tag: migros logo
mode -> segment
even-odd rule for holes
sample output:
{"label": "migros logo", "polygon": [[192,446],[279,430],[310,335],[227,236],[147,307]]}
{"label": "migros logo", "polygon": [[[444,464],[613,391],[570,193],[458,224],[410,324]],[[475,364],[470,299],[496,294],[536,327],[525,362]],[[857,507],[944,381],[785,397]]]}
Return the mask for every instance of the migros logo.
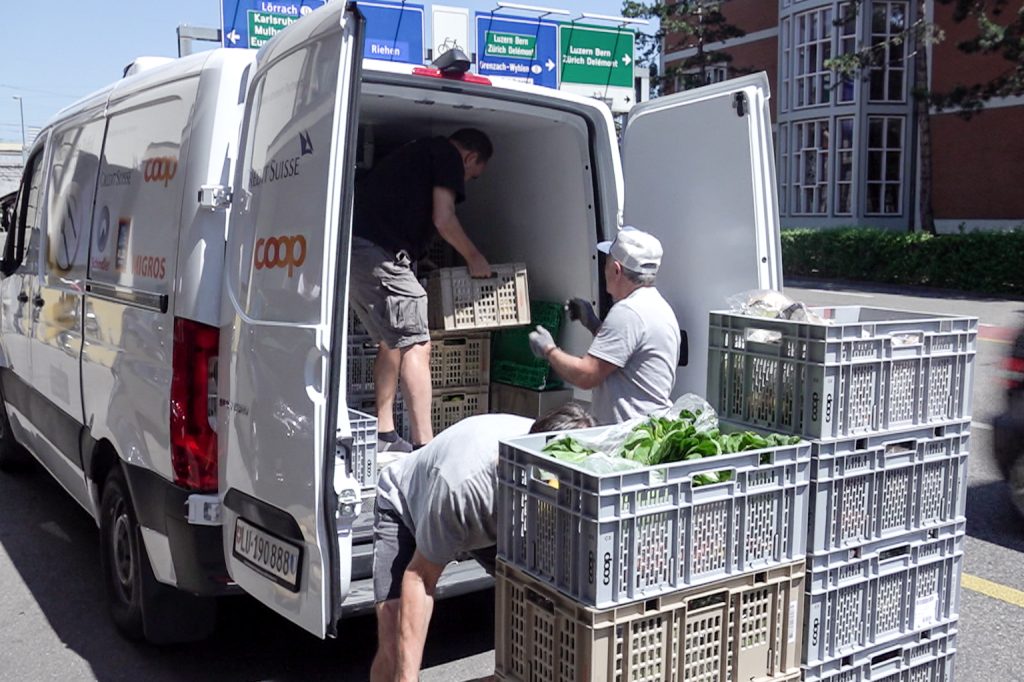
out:
{"label": "migros logo", "polygon": [[279,268],[287,268],[289,278],[293,275],[294,268],[302,266],[305,260],[307,251],[307,245],[305,237],[301,235],[286,235],[256,240],[253,259],[255,270]]}
{"label": "migros logo", "polygon": [[143,178],[145,183],[156,182],[162,182],[165,187],[176,175],[178,164],[177,158],[166,156],[164,157],[153,157],[143,161]]}

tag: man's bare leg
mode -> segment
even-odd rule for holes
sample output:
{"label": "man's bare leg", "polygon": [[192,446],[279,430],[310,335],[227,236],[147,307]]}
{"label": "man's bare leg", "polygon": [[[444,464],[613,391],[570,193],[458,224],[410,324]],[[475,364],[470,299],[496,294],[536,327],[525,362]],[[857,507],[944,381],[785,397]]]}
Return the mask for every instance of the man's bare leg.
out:
{"label": "man's bare leg", "polygon": [[376,604],[376,609],[378,628],[378,648],[371,667],[371,682],[393,682],[397,665],[397,649],[400,602],[396,599]]}
{"label": "man's bare leg", "polygon": [[384,433],[395,431],[394,406],[402,360],[402,350],[394,349],[381,342],[378,349],[374,370],[375,393],[378,425],[378,431]]}
{"label": "man's bare leg", "polygon": [[427,443],[433,438],[431,418],[432,384],[430,370],[430,361],[431,343],[427,342],[413,345],[402,349],[400,374],[402,386],[411,420],[411,442],[420,446]]}

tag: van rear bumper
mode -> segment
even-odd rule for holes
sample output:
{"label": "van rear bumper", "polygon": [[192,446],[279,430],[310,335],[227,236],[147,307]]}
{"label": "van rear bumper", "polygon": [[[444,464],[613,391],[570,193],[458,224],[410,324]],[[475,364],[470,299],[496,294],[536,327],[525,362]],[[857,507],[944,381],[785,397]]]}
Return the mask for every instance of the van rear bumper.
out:
{"label": "van rear bumper", "polygon": [[177,486],[150,470],[125,463],[124,468],[139,524],[167,537],[178,589],[201,596],[216,596],[242,593],[228,575],[223,554],[222,526],[191,525],[187,520],[187,499],[194,492]]}

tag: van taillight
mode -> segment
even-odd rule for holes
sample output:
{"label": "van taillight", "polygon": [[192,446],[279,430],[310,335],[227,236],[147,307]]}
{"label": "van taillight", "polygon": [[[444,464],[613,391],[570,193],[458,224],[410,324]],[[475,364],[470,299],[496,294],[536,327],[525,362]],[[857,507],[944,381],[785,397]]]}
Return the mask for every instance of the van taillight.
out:
{"label": "van taillight", "polygon": [[174,319],[173,370],[170,405],[171,456],[175,484],[197,491],[216,491],[218,486],[218,457],[217,438],[213,421],[216,417],[216,380],[219,329],[184,319]]}
{"label": "van taillight", "polygon": [[462,73],[455,72],[451,73],[442,72],[440,69],[428,67],[417,67],[412,70],[414,75],[443,79],[452,80],[484,85],[492,85],[492,81],[489,78],[466,72]]}

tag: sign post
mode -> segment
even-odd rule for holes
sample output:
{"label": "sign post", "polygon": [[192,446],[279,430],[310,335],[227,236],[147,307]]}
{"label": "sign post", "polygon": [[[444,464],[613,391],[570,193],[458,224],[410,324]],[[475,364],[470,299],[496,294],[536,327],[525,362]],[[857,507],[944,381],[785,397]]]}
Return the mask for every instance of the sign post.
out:
{"label": "sign post", "polygon": [[364,58],[423,65],[424,61],[424,5],[375,1],[359,3],[359,8],[366,18],[366,35],[363,54]]}
{"label": "sign post", "polygon": [[222,0],[222,38],[224,47],[250,49],[256,49],[261,47],[281,30],[325,4],[326,0],[294,0],[290,2],[267,2],[260,0]]}
{"label": "sign post", "polygon": [[476,13],[477,52],[477,70],[480,75],[490,77],[506,77],[551,88],[558,88],[558,24],[528,17],[498,17],[491,13]]}
{"label": "sign post", "polygon": [[616,114],[627,111],[635,102],[633,59],[634,61],[635,33],[629,29],[605,27],[574,23],[564,23],[559,26],[560,37],[560,89],[590,97],[605,100]]}

